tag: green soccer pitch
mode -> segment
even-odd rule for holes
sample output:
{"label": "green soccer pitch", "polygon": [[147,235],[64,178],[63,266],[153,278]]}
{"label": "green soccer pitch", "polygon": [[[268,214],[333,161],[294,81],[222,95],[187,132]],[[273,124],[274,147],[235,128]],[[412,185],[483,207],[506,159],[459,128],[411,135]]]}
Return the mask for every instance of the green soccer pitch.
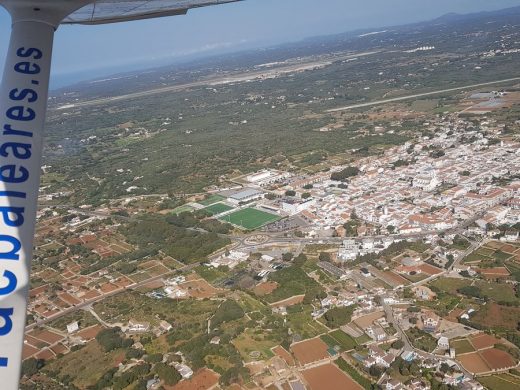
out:
{"label": "green soccer pitch", "polygon": [[246,208],[241,210],[240,210],[222,217],[219,219],[222,221],[228,222],[239,227],[249,230],[253,230],[272,222],[279,220],[280,218],[279,216],[265,212],[252,208]]}
{"label": "green soccer pitch", "polygon": [[205,211],[212,215],[217,215],[222,213],[228,211],[232,210],[234,208],[222,203],[216,203],[203,209]]}

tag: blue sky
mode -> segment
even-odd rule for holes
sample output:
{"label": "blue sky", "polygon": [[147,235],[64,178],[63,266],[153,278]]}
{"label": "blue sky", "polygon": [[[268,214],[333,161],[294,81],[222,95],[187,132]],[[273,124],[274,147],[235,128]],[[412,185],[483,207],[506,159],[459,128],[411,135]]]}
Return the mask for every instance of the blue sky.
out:
{"label": "blue sky", "polygon": [[[100,26],[61,26],[56,34],[53,64],[53,77],[67,73],[90,72],[94,69],[111,67],[115,74],[118,69],[125,70],[133,64],[147,64],[172,62],[188,55],[232,51],[298,40],[306,37],[336,33],[357,29],[395,25],[435,18],[449,12],[463,13],[504,8],[520,5],[520,0],[366,0],[362,1],[354,0],[247,0],[243,2],[192,10],[185,16],[173,17]],[[6,11],[0,8],[0,63],[5,58],[10,28],[10,20]]]}

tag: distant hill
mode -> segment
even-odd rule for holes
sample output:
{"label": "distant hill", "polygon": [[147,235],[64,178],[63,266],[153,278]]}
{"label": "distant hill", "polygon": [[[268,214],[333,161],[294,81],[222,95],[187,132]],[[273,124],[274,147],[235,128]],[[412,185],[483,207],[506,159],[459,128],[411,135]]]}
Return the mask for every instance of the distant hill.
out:
{"label": "distant hill", "polygon": [[469,21],[482,18],[496,17],[507,16],[516,15],[514,14],[520,15],[520,6],[513,7],[499,10],[491,11],[486,11],[466,14],[450,13],[444,15],[431,21],[433,23],[450,23],[464,21]]}

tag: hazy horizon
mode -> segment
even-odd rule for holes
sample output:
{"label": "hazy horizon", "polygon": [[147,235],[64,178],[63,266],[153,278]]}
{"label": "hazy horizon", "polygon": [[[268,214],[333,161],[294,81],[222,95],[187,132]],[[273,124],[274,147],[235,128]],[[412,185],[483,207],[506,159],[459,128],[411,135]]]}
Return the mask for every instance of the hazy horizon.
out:
{"label": "hazy horizon", "polygon": [[[186,16],[172,17],[102,26],[63,26],[56,32],[51,83],[52,88],[58,88],[78,82],[119,73],[157,67],[194,59],[299,41],[308,38],[336,34],[356,30],[398,25],[430,20],[448,13],[469,13],[495,10],[520,5],[518,0],[498,0],[492,3],[481,0],[463,0],[456,2],[444,0],[431,4],[409,0],[398,0],[390,4],[383,0],[369,0],[362,5],[344,0],[329,0],[325,3],[308,0],[248,0],[241,2],[193,10]],[[4,56],[7,49],[10,26],[8,13],[0,7],[0,52]],[[0,70],[4,69],[1,61]]]}

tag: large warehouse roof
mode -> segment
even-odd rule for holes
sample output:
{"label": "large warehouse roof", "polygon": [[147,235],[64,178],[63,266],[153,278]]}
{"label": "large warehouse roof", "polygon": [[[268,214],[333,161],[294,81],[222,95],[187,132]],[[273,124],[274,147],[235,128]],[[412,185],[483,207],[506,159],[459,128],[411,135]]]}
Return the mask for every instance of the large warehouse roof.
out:
{"label": "large warehouse roof", "polygon": [[95,0],[90,4],[83,7],[73,13],[64,19],[61,23],[68,24],[100,24],[134,20],[185,14],[189,9],[240,1],[242,0]]}

